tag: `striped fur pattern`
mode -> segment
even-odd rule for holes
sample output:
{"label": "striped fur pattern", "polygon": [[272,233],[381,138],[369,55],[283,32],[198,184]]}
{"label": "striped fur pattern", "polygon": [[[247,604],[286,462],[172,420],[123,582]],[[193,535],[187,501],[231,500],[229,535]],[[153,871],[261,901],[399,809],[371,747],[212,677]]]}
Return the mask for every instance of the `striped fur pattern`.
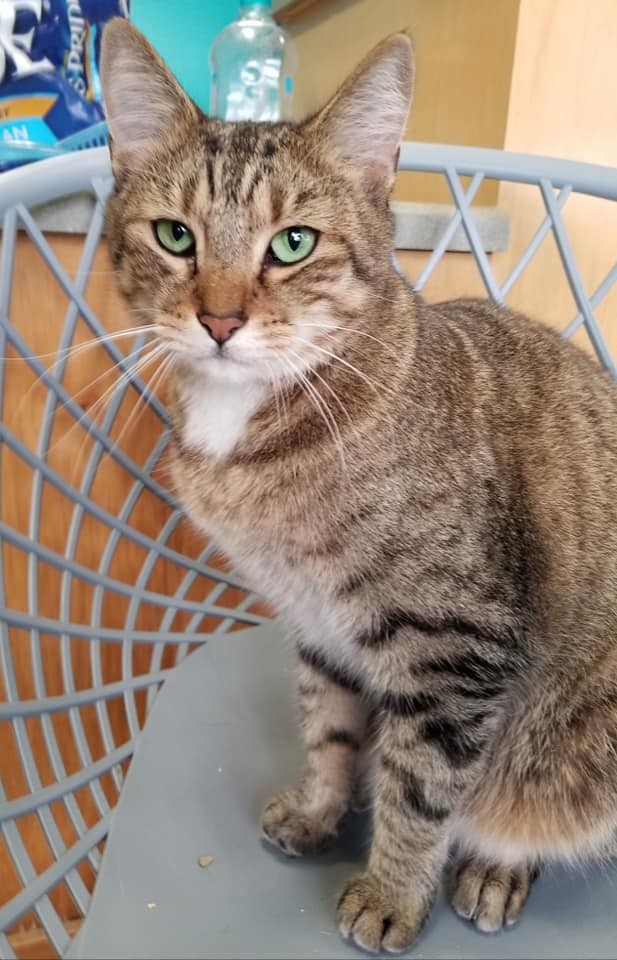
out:
{"label": "striped fur pattern", "polygon": [[[276,608],[298,646],[300,714],[308,753],[305,777],[266,804],[262,825],[265,836],[289,855],[301,855],[331,842],[350,804],[369,799],[374,831],[365,872],[350,879],[337,905],[341,932],[364,949],[398,951],[413,943],[427,918],[451,848],[460,851],[450,882],[453,907],[482,930],[495,930],[518,919],[536,870],[545,860],[608,856],[614,850],[617,820],[617,390],[586,355],[545,328],[486,302],[464,300],[427,306],[391,266],[393,235],[388,199],[411,92],[412,60],[406,37],[392,37],[379,46],[322,112],[302,125],[225,125],[200,114],[141,36],[125,23],[112,23],[104,36],[103,71],[117,181],[107,225],[120,284],[130,305],[151,321],[173,357],[171,405],[175,439],[174,479],[190,517],[214,538]],[[277,265],[267,252],[276,231],[300,223],[320,234],[314,252],[295,266]],[[164,216],[184,223],[197,239],[192,257],[175,257],[156,245],[151,222]],[[202,313],[242,318],[242,326],[219,348],[197,320]],[[124,88],[129,111],[151,99],[156,107],[135,129],[123,120]]]}

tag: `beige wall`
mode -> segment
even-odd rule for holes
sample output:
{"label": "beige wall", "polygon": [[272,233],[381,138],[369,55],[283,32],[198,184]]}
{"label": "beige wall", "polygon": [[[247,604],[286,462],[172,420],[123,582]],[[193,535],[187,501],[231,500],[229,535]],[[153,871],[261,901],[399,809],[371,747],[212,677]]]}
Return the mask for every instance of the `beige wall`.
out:
{"label": "beige wall", "polygon": [[505,142],[508,149],[568,157],[572,159],[612,165],[617,164],[617,3],[613,0],[520,0],[520,14]]}
{"label": "beige wall", "polygon": [[[617,3],[613,0],[521,0],[518,32],[504,147],[510,150],[544,154],[615,166],[617,162]],[[563,216],[588,291],[593,291],[614,263],[617,246],[617,204],[577,195],[568,201]],[[559,264],[559,257],[552,237],[543,244],[534,264],[513,290],[511,303],[562,329],[578,311]],[[510,215],[513,250],[523,248],[545,213],[538,192],[504,183],[499,193],[499,203]],[[597,312],[612,350],[617,356],[617,290],[615,286]],[[496,272],[504,277],[513,262],[512,253],[496,256]]]}
{"label": "beige wall", "polygon": [[[413,38],[416,54],[417,74],[415,95],[407,132],[408,139],[501,147],[504,140],[519,0],[353,0],[336,0],[332,4],[318,9],[314,16],[307,15],[290,26],[298,51],[297,114],[301,116],[314,111],[329,97],[362,57],[380,40],[392,32],[404,30]],[[418,178],[400,174],[396,194],[399,199],[447,200],[449,196],[442,182],[428,177]],[[491,203],[496,199],[496,189],[488,184],[478,196],[478,202]]]}

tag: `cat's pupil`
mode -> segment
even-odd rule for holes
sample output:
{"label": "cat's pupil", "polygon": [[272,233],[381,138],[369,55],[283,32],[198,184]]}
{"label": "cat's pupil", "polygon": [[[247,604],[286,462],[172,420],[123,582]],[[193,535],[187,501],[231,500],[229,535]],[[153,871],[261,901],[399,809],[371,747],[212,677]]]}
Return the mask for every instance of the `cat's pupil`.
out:
{"label": "cat's pupil", "polygon": [[291,250],[295,252],[299,247],[301,243],[303,238],[303,234],[302,230],[293,228],[288,231],[288,240]]}
{"label": "cat's pupil", "polygon": [[177,222],[173,222],[171,228],[172,235],[174,240],[178,242],[183,239],[186,232],[186,228],[181,223]]}

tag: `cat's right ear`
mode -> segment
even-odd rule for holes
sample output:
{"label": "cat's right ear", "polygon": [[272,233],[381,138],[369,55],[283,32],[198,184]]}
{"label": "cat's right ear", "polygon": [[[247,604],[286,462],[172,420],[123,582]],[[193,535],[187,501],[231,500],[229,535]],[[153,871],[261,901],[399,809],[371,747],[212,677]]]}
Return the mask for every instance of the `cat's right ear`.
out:
{"label": "cat's right ear", "polygon": [[113,18],[105,27],[102,38],[100,70],[105,110],[110,133],[114,169],[137,163],[179,123],[191,124],[197,117],[197,109],[158,54],[142,34],[124,18]]}
{"label": "cat's right ear", "polygon": [[358,171],[369,194],[382,196],[390,191],[396,171],[399,147],[405,131],[413,92],[414,68],[412,45],[406,34],[395,34],[385,40],[372,50],[324,108],[308,122],[307,129],[316,134],[336,151],[345,164]]}

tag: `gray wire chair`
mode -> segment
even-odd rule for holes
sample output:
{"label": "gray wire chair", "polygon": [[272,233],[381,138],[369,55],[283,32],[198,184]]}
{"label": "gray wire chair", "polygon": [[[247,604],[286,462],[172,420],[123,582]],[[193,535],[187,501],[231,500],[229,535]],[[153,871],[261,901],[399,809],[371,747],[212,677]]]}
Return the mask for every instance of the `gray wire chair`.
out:
{"label": "gray wire chair", "polygon": [[[130,361],[144,345],[137,335],[127,356],[115,340],[100,340],[100,347],[117,373],[118,387],[99,420],[72,393],[66,375],[70,350],[84,324],[91,338],[105,338],[106,324],[88,302],[88,290],[103,229],[105,203],[112,184],[107,150],[100,147],[26,167],[0,177],[1,254],[0,261],[0,357],[19,357],[46,391],[44,412],[33,442],[13,428],[6,402],[9,360],[0,365],[0,433],[4,472],[24,464],[30,478],[27,518],[11,516],[11,503],[2,504],[0,530],[0,745],[9,743],[24,788],[6,794],[7,759],[0,756],[0,855],[12,869],[8,898],[0,885],[0,958],[16,956],[7,934],[32,910],[58,956],[169,956],[156,899],[136,898],[149,913],[114,941],[111,901],[99,909],[96,931],[85,939],[92,917],[74,944],[51,895],[60,885],[68,893],[75,917],[88,917],[97,873],[109,861],[107,891],[128,875],[132,829],[126,808],[137,761],[155,735],[173,767],[176,752],[166,733],[186,707],[186,723],[199,726],[210,709],[210,732],[229,708],[216,687],[223,673],[236,667],[246,712],[238,735],[247,769],[255,773],[255,752],[260,750],[259,730],[249,704],[262,716],[267,697],[255,705],[250,680],[263,692],[277,674],[283,687],[289,687],[284,655],[275,656],[275,632],[250,588],[218,562],[213,544],[186,553],[173,542],[183,513],[157,472],[169,441],[165,406]],[[452,197],[453,215],[415,282],[417,290],[425,288],[457,233],[463,231],[489,298],[504,303],[551,233],[575,304],[573,315],[563,319],[564,336],[585,331],[600,363],[617,377],[617,368],[598,318],[598,308],[617,280],[617,262],[612,262],[596,290],[586,292],[564,216],[565,203],[577,193],[608,202],[617,199],[617,170],[585,164],[481,149],[406,143],[401,150],[400,169],[441,175]],[[540,193],[545,213],[505,280],[498,281],[481,240],[471,203],[486,180],[520,183]],[[26,331],[12,321],[11,294],[22,280],[15,251],[21,234],[27,235],[69,302],[51,366],[34,352]],[[89,223],[79,264],[72,277],[31,212],[41,204],[75,195],[89,198]],[[284,956],[291,940],[288,932],[242,940],[215,939],[197,949],[201,934],[177,940],[177,955]],[[140,397],[160,426],[146,459],[137,459],[111,435],[126,397]],[[72,418],[90,436],[85,465],[78,482],[49,455],[59,416]],[[429,940],[423,955],[489,956],[525,956],[529,941],[495,940],[485,949],[477,936],[466,942],[459,926],[450,928],[450,941]],[[42,533],[47,493],[52,489],[72,504],[64,551],[48,544]],[[312,918],[301,930],[295,956],[346,956],[347,948],[318,926],[331,921]],[[93,492],[106,457],[127,477],[127,493],[119,509],[111,510]],[[132,517],[142,494],[164,505],[166,518],[157,532],[142,530]],[[120,544],[130,543],[142,558],[133,583],[114,573],[114,558]],[[280,884],[295,889],[284,866],[248,848],[258,889],[273,862]],[[94,562],[84,562],[78,550],[84,527],[91,522],[105,533]],[[236,800],[230,785],[193,812],[205,819],[215,807],[224,819]],[[170,593],[151,586],[152,574],[161,558],[179,571],[176,585]],[[555,956],[578,956],[592,922],[583,920],[567,944],[561,935]],[[213,927],[222,916],[228,932],[228,888],[219,881],[218,893],[208,888]],[[47,860],[41,867],[20,829],[29,817],[46,844]],[[26,603],[16,602],[7,583],[17,556],[24,569]],[[225,746],[213,733],[191,754],[193,770]],[[87,687],[76,684],[74,650],[86,644],[90,681]],[[48,689],[44,650],[52,650],[59,666],[61,689]],[[120,676],[105,677],[104,652],[109,644],[120,647]],[[57,570],[56,612],[49,616],[43,570]],[[159,723],[145,720],[184,670],[174,703],[160,708]],[[594,956],[609,956],[615,931],[595,931]],[[75,756],[68,766],[58,733],[61,718],[73,739]],[[88,590],[90,618],[73,619],[74,601]],[[105,611],[112,600],[125,611],[121,626],[108,626]],[[155,610],[156,629],[140,627],[140,610]],[[83,719],[87,708],[99,734],[96,751]],[[334,868],[323,888],[329,890],[340,861],[326,859],[316,871]],[[193,688],[200,661],[207,707]],[[124,734],[120,740],[110,715],[111,706],[122,714]],[[319,902],[328,917],[331,912],[316,888],[305,896]],[[146,663],[135,669],[135,649],[148,650]],[[202,649],[185,660],[188,653],[209,639],[210,662]],[[144,811],[150,804],[142,790],[134,789]],[[27,683],[18,678],[27,651]],[[246,900],[245,907],[259,930],[257,913]],[[59,807],[71,830],[59,827]],[[181,884],[184,898],[192,903],[193,892]],[[130,808],[134,823],[142,818],[138,807]],[[288,724],[289,704],[282,706],[284,726]],[[278,759],[295,752],[279,746]],[[205,871],[193,882],[202,890]],[[126,783],[128,762],[138,750]],[[237,627],[258,629],[237,635]],[[571,893],[571,880],[559,880]]]}

